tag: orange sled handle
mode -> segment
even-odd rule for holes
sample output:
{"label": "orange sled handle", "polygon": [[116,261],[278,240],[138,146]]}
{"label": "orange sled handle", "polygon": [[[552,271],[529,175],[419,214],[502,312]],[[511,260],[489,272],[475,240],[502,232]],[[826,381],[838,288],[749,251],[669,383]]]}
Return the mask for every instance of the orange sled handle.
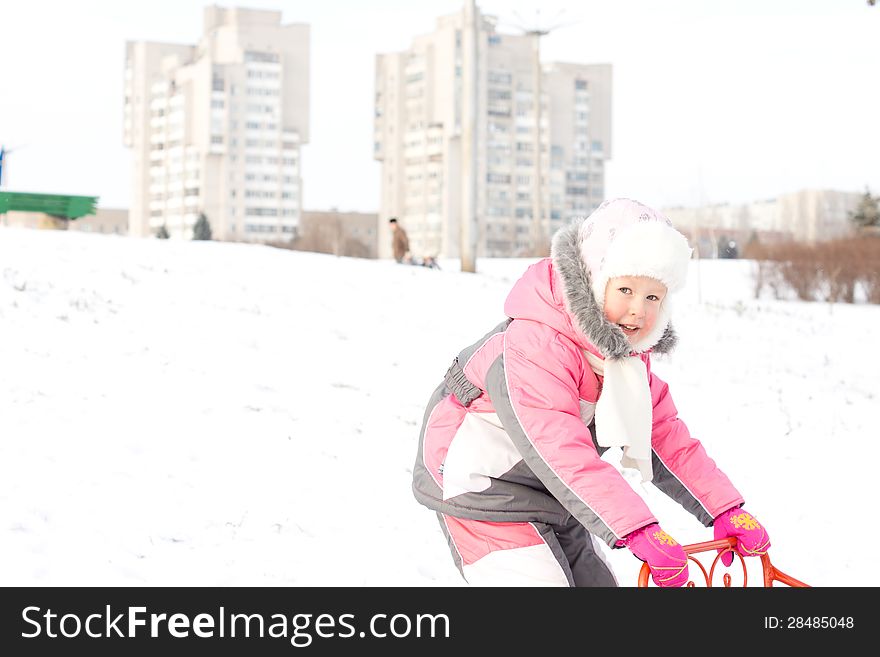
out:
{"label": "orange sled handle", "polygon": [[[743,586],[748,586],[748,575],[745,563],[742,556],[735,551],[736,538],[731,537],[723,539],[691,544],[682,546],[690,561],[696,564],[704,577],[708,588],[712,586],[711,582],[717,565],[723,555],[728,552],[733,552],[734,556],[738,558],[743,571]],[[773,587],[775,582],[780,582],[791,587],[809,587],[811,586],[786,574],[781,571],[770,562],[769,554],[760,555],[763,571],[763,587]],[[715,556],[708,573],[700,561],[690,555],[713,550],[723,550]],[[643,563],[639,574],[638,587],[649,587],[650,568],[647,563]],[[722,578],[723,586],[730,588],[732,579],[730,574],[725,572]],[[694,583],[690,580],[686,586],[695,587]]]}

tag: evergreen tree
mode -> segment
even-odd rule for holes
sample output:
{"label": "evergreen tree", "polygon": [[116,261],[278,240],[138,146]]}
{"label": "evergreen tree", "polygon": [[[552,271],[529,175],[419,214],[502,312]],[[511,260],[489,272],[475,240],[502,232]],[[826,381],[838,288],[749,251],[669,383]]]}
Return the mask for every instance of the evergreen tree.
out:
{"label": "evergreen tree", "polygon": [[205,213],[200,213],[198,219],[193,228],[193,240],[212,240],[212,235],[211,228]]}
{"label": "evergreen tree", "polygon": [[878,208],[878,198],[872,196],[867,189],[855,210],[849,213],[851,221],[859,228],[880,226],[880,208]]}
{"label": "evergreen tree", "polygon": [[156,237],[159,239],[169,239],[170,235],[165,225],[162,225],[156,233]]}

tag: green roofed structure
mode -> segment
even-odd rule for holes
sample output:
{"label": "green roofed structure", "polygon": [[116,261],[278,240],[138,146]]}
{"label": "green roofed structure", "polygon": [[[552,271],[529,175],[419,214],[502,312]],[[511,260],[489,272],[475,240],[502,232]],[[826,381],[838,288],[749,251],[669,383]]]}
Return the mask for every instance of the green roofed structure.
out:
{"label": "green roofed structure", "polygon": [[69,220],[74,220],[84,216],[95,215],[97,207],[98,197],[90,196],[65,195],[30,193],[0,191],[0,215],[12,211],[42,213],[51,216]]}

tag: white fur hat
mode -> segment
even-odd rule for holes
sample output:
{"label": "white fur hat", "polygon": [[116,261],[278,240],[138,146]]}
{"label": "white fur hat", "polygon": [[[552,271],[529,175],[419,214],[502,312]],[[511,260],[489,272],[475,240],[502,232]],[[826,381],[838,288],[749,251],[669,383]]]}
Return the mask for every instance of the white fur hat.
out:
{"label": "white fur hat", "polygon": [[674,229],[668,218],[639,202],[623,198],[607,200],[588,216],[577,220],[562,228],[554,236],[551,251],[553,261],[563,280],[567,306],[576,324],[605,357],[616,358],[625,356],[633,351],[641,352],[653,349],[661,353],[670,352],[677,339],[670,323],[671,311],[671,294],[664,297],[653,331],[634,344],[630,344],[623,332],[604,317],[605,289],[610,278],[620,276],[649,276],[662,282],[672,294],[684,286],[692,251],[685,237]]}
{"label": "white fur hat", "polygon": [[[593,294],[600,308],[604,307],[605,291],[609,279],[620,276],[646,276],[662,282],[671,294],[684,287],[692,251],[685,237],[674,229],[670,220],[655,210],[631,199],[613,199],[605,202],[590,215],[580,227],[580,248],[583,259],[589,269]],[[639,351],[652,347],[662,335],[669,321],[672,305],[665,297],[653,331],[633,346]]]}
{"label": "white fur hat", "polygon": [[658,212],[630,199],[614,199],[604,203],[591,214],[580,227],[580,245],[582,256],[589,269],[597,302],[603,305],[605,289],[608,279],[618,276],[647,276],[663,282],[671,293],[684,287],[692,251],[685,237],[673,228],[671,222]]}

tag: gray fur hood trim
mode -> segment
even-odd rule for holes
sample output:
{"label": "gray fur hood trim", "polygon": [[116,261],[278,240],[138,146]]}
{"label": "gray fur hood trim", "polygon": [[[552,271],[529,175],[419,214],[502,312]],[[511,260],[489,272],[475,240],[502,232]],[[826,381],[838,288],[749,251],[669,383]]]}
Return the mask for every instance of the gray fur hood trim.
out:
{"label": "gray fur hood trim", "polygon": [[[582,230],[588,218],[573,221],[557,231],[553,238],[551,249],[551,257],[554,269],[558,272],[563,282],[563,289],[566,305],[577,327],[606,358],[619,359],[633,354],[633,348],[626,336],[616,325],[606,319],[604,312],[594,297],[592,283],[588,267],[581,254]],[[670,353],[675,346],[678,338],[668,319],[666,327],[656,344],[644,350],[660,353]]]}

